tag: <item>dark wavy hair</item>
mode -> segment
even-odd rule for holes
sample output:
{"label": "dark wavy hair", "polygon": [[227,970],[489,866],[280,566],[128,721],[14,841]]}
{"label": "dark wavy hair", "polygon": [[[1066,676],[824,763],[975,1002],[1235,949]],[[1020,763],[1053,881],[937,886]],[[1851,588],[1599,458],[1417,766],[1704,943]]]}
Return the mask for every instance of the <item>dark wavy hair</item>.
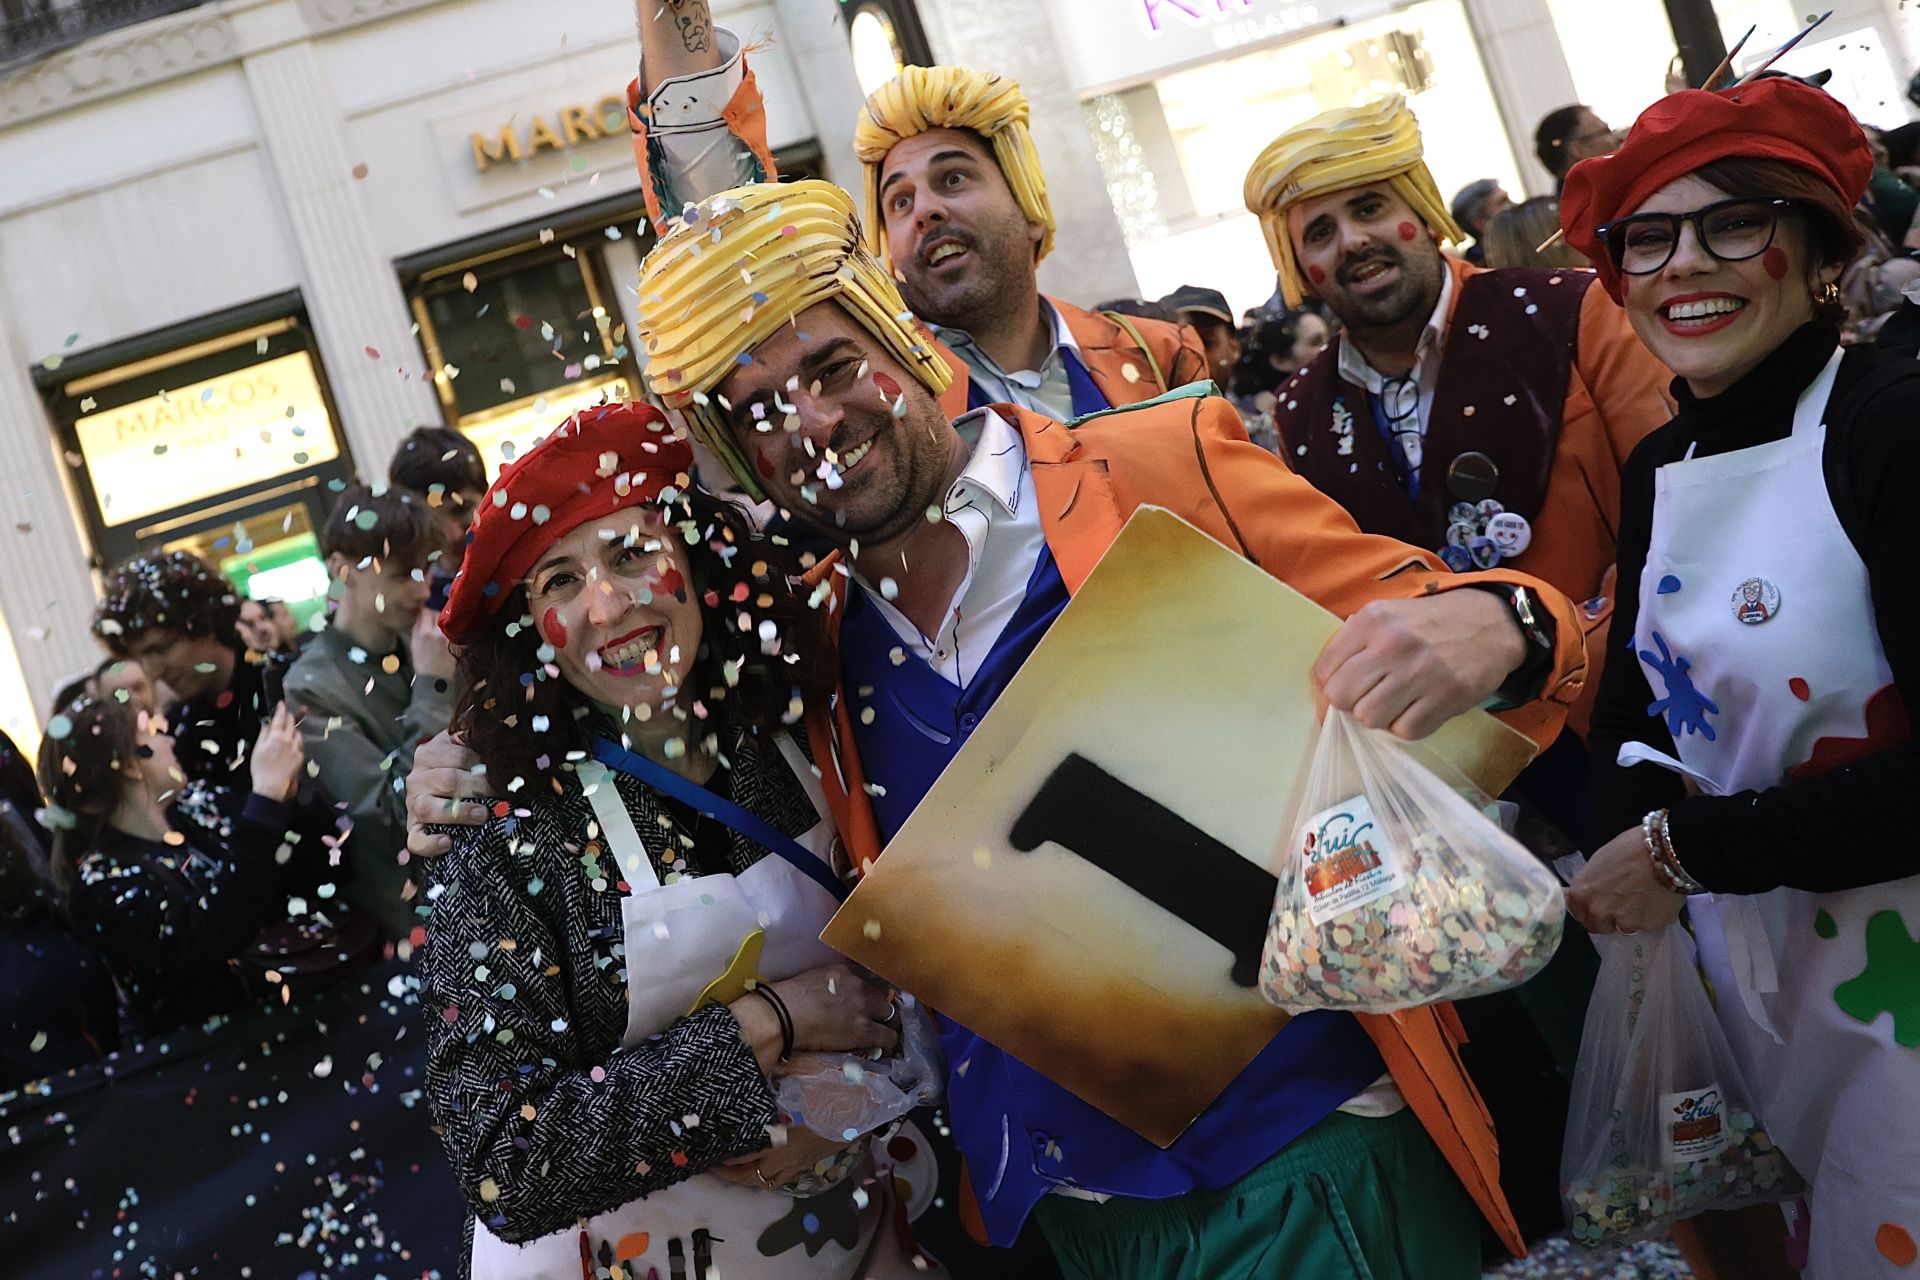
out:
{"label": "dark wavy hair", "polygon": [[[704,637],[672,706],[691,709],[695,702],[725,704],[733,721],[763,727],[795,722],[803,705],[833,691],[836,666],[823,609],[809,607],[809,588],[799,580],[805,566],[789,547],[756,533],[737,507],[696,490],[680,500],[670,515],[669,536],[680,536],[692,569],[689,585],[701,607]],[[618,730],[539,656],[544,642],[528,613],[525,584],[516,586],[480,635],[456,651],[463,690],[454,717],[455,730],[480,759],[497,792],[518,777],[523,785],[514,794],[552,785],[571,753],[590,753],[595,733]],[[777,630],[777,653],[764,652],[760,627],[769,620]]]}
{"label": "dark wavy hair", "polygon": [[245,647],[237,632],[241,603],[231,584],[212,566],[185,550],[144,554],[126,562],[109,576],[92,627],[95,636],[117,657],[129,657],[128,647],[139,632],[176,631],[190,637],[215,635],[238,651]]}

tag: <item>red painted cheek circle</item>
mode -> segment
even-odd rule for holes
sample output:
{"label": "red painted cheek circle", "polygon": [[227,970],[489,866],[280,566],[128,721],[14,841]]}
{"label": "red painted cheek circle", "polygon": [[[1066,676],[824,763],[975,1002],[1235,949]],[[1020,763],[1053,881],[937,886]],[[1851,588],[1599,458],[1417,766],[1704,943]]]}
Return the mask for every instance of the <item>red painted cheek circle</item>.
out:
{"label": "red painted cheek circle", "polygon": [[678,569],[670,567],[662,572],[659,578],[659,585],[662,590],[672,594],[678,599],[684,602],[686,595],[685,581]]}
{"label": "red painted cheek circle", "polygon": [[1784,279],[1788,272],[1789,264],[1785,251],[1776,245],[1768,248],[1762,255],[1762,265],[1770,277],[1776,281]]}
{"label": "red painted cheek circle", "polygon": [[563,649],[567,646],[569,637],[564,623],[556,608],[549,607],[543,614],[541,620],[541,633],[545,639],[557,649]]}
{"label": "red painted cheek circle", "polygon": [[1327,278],[1325,270],[1317,265],[1310,265],[1308,268],[1308,275],[1310,280],[1316,285],[1325,283]]}
{"label": "red painted cheek circle", "polygon": [[902,390],[901,385],[887,374],[883,372],[875,372],[872,376],[873,383],[889,401],[896,400],[900,397]]}
{"label": "red painted cheek circle", "polygon": [[775,469],[765,449],[755,451],[755,464],[756,470],[762,479],[771,479],[775,474]]}
{"label": "red painted cheek circle", "polygon": [[1418,235],[1418,227],[1412,221],[1402,221],[1397,228],[1399,238],[1404,242],[1410,242],[1416,239]]}

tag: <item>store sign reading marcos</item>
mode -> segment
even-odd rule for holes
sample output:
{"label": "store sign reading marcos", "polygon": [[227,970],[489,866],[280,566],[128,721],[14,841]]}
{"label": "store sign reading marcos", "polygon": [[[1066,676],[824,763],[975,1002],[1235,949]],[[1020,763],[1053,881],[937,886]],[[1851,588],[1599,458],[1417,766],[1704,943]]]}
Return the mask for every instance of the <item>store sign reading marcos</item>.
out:
{"label": "store sign reading marcos", "polygon": [[302,351],[80,418],[74,426],[103,522],[110,527],[186,505],[339,457],[338,443],[310,357]]}
{"label": "store sign reading marcos", "polygon": [[608,94],[590,107],[569,104],[548,116],[536,114],[524,121],[516,116],[489,133],[473,132],[468,136],[475,171],[485,174],[492,165],[530,160],[545,150],[559,151],[628,133],[625,99]]}

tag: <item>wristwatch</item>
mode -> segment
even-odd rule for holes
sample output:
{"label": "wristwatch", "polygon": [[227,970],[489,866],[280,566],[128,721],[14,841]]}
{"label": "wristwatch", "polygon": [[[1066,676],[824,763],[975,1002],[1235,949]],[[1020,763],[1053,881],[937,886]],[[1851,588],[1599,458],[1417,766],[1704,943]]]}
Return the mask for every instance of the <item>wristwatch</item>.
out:
{"label": "wristwatch", "polygon": [[1551,671],[1557,636],[1557,623],[1536,591],[1528,587],[1503,584],[1474,584],[1481,589],[1496,595],[1506,604],[1515,623],[1520,628],[1526,647],[1525,657],[1496,691],[1488,710],[1507,710],[1538,698]]}

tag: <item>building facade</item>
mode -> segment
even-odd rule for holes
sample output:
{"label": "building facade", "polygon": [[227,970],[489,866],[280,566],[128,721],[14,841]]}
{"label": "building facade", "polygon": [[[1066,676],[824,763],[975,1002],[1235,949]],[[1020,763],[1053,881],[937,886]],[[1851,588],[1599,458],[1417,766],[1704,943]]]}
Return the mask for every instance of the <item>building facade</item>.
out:
{"label": "building facade", "polygon": [[[381,479],[396,442],[416,424],[461,427],[495,463],[576,407],[636,389],[634,274],[649,239],[623,111],[638,48],[627,0],[580,0],[558,9],[503,0],[151,0],[147,20],[96,31],[85,21],[95,0],[6,0],[0,14],[0,369],[0,725],[32,747],[55,686],[100,660],[87,629],[100,572],[138,549],[187,546],[221,565],[243,590],[316,612],[326,585],[313,538],[336,492],[352,478]],[[1274,133],[1315,112],[1397,90],[1412,97],[1442,190],[1494,176],[1516,195],[1550,189],[1530,150],[1533,123],[1549,109],[1584,99],[1617,125],[1661,93],[1673,47],[1661,0],[1018,0],[720,0],[718,18],[748,42],[782,169],[858,184],[850,143],[860,97],[900,59],[993,67],[1023,82],[1061,231],[1041,285],[1081,304],[1204,283],[1245,309],[1268,298],[1273,274],[1239,191],[1248,162]],[[1904,121],[1910,15],[1893,0],[1831,0],[1838,12],[1789,69],[1834,68],[1832,90],[1872,124]],[[1772,46],[1802,21],[1790,0],[1716,0],[1729,42],[1757,23],[1751,51]]]}

